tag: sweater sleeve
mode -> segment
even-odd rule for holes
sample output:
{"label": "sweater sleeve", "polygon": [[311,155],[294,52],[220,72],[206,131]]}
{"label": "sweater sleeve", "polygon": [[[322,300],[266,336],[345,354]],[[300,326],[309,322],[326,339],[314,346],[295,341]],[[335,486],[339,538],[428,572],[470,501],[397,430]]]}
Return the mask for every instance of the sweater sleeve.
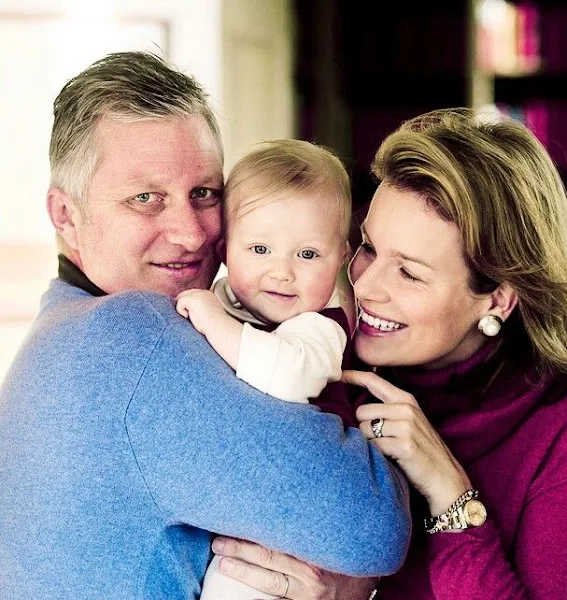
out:
{"label": "sweater sleeve", "polygon": [[563,526],[567,519],[567,436],[564,432],[550,449],[538,475],[532,483],[517,530],[513,555],[507,555],[504,550],[498,524],[491,518],[482,527],[468,529],[461,533],[434,534],[428,542],[431,561],[429,572],[431,584],[437,600],[452,600],[457,597],[478,598],[485,600],[548,600],[563,597],[567,588],[567,529]]}
{"label": "sweater sleeve", "polygon": [[246,323],[243,328],[236,375],[259,390],[282,400],[304,402],[319,395],[328,382],[340,380],[342,358],[347,339],[343,328],[336,322],[316,312],[305,312],[284,322],[271,333],[259,330]]}
{"label": "sweater sleeve", "polygon": [[125,422],[135,464],[154,504],[167,523],[181,524],[231,536],[244,538],[293,555],[328,570],[360,576],[373,576],[393,573],[401,566],[407,552],[411,527],[406,481],[397,468],[354,428],[345,431],[338,419],[310,405],[282,402],[259,392],[234,376],[234,372],[185,321],[173,315],[153,348],[130,401]]}

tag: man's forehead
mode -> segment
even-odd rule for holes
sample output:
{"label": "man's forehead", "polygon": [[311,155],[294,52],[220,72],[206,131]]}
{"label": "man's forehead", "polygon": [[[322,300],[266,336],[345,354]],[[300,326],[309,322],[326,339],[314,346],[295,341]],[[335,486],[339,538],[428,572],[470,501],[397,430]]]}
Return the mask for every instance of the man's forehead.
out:
{"label": "man's forehead", "polygon": [[181,180],[195,180],[195,185],[217,187],[222,186],[223,182],[222,164],[218,146],[212,137],[202,130],[202,122],[197,121],[193,125],[186,123],[184,119],[177,119],[176,123],[170,120],[156,121],[121,122],[116,120],[101,122],[99,129],[97,155],[97,166],[93,175],[95,179],[98,171],[101,185],[136,186],[158,185],[162,186]]}

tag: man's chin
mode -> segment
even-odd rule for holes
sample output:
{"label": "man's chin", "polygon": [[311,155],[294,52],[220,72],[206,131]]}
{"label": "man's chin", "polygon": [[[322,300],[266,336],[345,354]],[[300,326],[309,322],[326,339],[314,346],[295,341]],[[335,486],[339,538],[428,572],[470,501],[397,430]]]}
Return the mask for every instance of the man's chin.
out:
{"label": "man's chin", "polygon": [[146,288],[153,291],[167,295],[173,299],[174,299],[182,292],[191,289],[209,289],[212,283],[212,278],[204,277],[198,277],[198,278],[190,279],[183,281],[170,281],[166,284],[159,284]]}

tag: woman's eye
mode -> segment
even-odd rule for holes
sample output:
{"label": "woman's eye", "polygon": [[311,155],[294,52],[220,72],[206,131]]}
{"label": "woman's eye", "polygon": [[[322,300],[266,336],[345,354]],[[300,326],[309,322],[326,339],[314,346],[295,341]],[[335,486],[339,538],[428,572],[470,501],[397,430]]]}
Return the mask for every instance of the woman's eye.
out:
{"label": "woman's eye", "polygon": [[212,207],[219,203],[222,197],[222,191],[205,187],[199,187],[192,190],[190,197],[193,204],[200,208]]}
{"label": "woman's eye", "polygon": [[371,244],[365,241],[362,241],[359,248],[364,252],[368,254],[375,254],[375,251]]}
{"label": "woman's eye", "polygon": [[420,279],[414,276],[405,269],[404,268],[400,268],[400,272],[405,279],[416,282],[421,281]]}
{"label": "woman's eye", "polygon": [[266,246],[262,245],[255,245],[252,247],[252,251],[256,254],[267,254],[268,252],[268,250]]}
{"label": "woman's eye", "polygon": [[310,260],[315,258],[319,256],[317,252],[313,250],[309,249],[305,249],[301,251],[300,250],[299,256],[304,259]]}

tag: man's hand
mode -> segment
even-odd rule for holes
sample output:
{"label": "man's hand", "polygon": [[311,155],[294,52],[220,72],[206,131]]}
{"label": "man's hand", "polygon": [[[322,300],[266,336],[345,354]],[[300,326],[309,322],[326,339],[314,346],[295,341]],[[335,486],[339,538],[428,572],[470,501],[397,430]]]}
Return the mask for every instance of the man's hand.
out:
{"label": "man's hand", "polygon": [[213,540],[213,551],[224,557],[220,562],[221,572],[263,592],[290,600],[367,600],[373,597],[372,593],[380,578],[358,578],[329,572],[310,565],[289,555],[269,550],[262,546],[247,541],[223,537]]}

